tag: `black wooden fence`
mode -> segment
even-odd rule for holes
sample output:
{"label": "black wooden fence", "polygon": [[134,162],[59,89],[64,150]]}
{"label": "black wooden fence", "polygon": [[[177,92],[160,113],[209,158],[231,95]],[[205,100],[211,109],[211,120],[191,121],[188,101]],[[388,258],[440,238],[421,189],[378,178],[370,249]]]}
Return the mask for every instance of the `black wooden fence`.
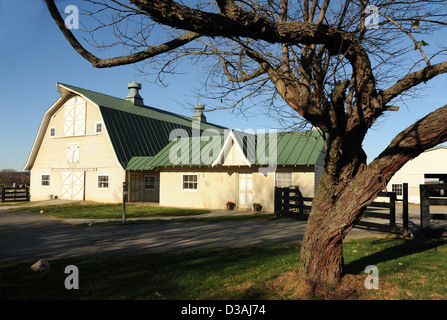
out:
{"label": "black wooden fence", "polygon": [[388,208],[389,210],[390,231],[394,232],[397,231],[396,220],[396,206],[397,196],[395,192],[380,192],[377,197],[383,197],[388,198],[388,202],[380,202],[376,201],[371,203],[368,207]]}
{"label": "black wooden fence", "polygon": [[[275,187],[275,193],[274,212],[276,217],[280,217],[285,216],[297,218],[306,216],[303,214],[310,212],[312,200],[314,199],[310,197],[303,197],[298,187]],[[380,192],[377,197],[387,197],[389,201],[385,202],[374,201],[367,207],[372,207],[389,208],[389,214],[382,216],[385,218],[390,220],[390,231],[395,233],[398,229],[396,223],[396,201],[403,201],[403,233],[407,235],[408,229],[408,184],[404,183],[403,186],[403,200],[397,199],[396,192]]]}
{"label": "black wooden fence", "polygon": [[447,214],[440,213],[434,214],[430,214],[430,206],[443,205],[447,205],[447,197],[442,190],[447,190],[447,184],[424,184],[420,186],[420,202],[421,224],[421,233],[426,234],[431,230],[430,225],[430,220],[447,220]]}
{"label": "black wooden fence", "polygon": [[276,217],[288,216],[297,218],[305,213],[305,209],[310,211],[313,198],[307,197],[303,197],[298,187],[275,187],[274,206],[274,213]]}
{"label": "black wooden fence", "polygon": [[30,201],[30,198],[29,187],[14,187],[10,188],[0,187],[1,202],[11,202],[26,201]]}

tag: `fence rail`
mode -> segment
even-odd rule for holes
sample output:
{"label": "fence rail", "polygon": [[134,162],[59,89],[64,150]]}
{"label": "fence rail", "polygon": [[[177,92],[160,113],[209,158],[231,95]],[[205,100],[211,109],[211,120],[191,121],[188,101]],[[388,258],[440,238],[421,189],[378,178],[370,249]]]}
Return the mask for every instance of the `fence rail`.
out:
{"label": "fence rail", "polygon": [[[275,187],[275,206],[274,211],[276,217],[286,216],[298,218],[300,216],[304,216],[305,210],[310,212],[313,198],[309,197],[303,197],[298,188],[296,187]],[[403,210],[402,214],[403,222],[403,233],[408,234],[408,183],[403,183],[403,199],[401,200],[397,199],[397,194],[394,192],[380,192],[377,197],[386,197],[390,200],[386,202],[373,201],[368,207],[373,207],[388,208],[390,213],[383,216],[385,219],[389,219],[390,223],[390,231],[395,233],[398,229],[396,223],[396,201],[403,201]]]}
{"label": "fence rail", "polygon": [[276,217],[286,216],[297,217],[297,214],[303,215],[305,212],[305,210],[311,210],[311,204],[307,204],[313,202],[313,198],[307,197],[303,197],[298,187],[275,187],[274,208],[274,212]]}
{"label": "fence rail", "polygon": [[425,234],[429,233],[431,229],[430,226],[430,220],[447,220],[447,214],[438,213],[434,214],[430,214],[430,206],[436,206],[447,205],[447,197],[439,196],[441,190],[445,190],[447,188],[447,184],[424,184],[420,186],[420,202],[421,224],[421,233]]}
{"label": "fence rail", "polygon": [[0,187],[1,198],[1,202],[11,202],[26,201],[30,201],[30,198],[29,187],[18,187],[8,188],[2,187],[1,189]]}

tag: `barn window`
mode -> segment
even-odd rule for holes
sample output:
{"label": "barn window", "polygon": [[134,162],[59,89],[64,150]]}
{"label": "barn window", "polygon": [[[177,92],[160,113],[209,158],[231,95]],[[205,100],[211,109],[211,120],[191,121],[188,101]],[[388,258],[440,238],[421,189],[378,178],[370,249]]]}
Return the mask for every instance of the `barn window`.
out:
{"label": "barn window", "polygon": [[397,196],[402,196],[403,194],[403,188],[402,184],[392,184],[392,192],[395,192]]}
{"label": "barn window", "polygon": [[108,189],[109,185],[109,176],[107,175],[98,175],[98,188],[101,189]]}
{"label": "barn window", "polygon": [[97,131],[95,131],[97,134],[102,133],[102,123],[100,122],[96,122],[96,126],[95,130]]}
{"label": "barn window", "polygon": [[50,185],[50,175],[42,175],[41,178],[41,186],[44,187],[49,187]]}
{"label": "barn window", "polygon": [[288,187],[293,186],[293,173],[291,172],[277,172],[276,175],[276,186],[279,187]]}
{"label": "barn window", "polygon": [[183,174],[182,189],[185,190],[197,190],[198,188],[198,174],[185,174],[184,176]]}
{"label": "barn window", "polygon": [[54,127],[50,127],[49,136],[53,138],[54,137],[56,136],[56,128]]}

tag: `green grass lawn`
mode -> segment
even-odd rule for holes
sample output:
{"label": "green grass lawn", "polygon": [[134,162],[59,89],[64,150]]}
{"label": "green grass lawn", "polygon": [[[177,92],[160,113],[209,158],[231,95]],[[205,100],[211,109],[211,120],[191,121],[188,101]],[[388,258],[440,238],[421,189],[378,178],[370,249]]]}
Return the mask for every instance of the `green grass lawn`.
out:
{"label": "green grass lawn", "polygon": [[3,206],[21,206],[31,204],[31,202],[29,201],[23,201],[21,202],[8,202],[0,203],[0,207]]}
{"label": "green grass lawn", "polygon": [[[33,261],[0,264],[0,299],[145,299],[152,300],[209,299],[213,300],[230,299],[286,299],[293,298],[292,292],[279,288],[280,279],[289,273],[294,273],[299,267],[299,244],[285,244],[272,246],[258,247],[205,249],[196,251],[161,253],[152,253],[115,256],[80,257],[68,259],[50,260],[51,270],[37,273],[30,270]],[[344,246],[346,272],[365,278],[364,268],[369,265],[376,265],[379,271],[379,290],[367,290],[352,297],[358,299],[447,299],[447,238],[416,238],[410,240],[392,238],[388,239],[364,239],[347,241]],[[63,271],[67,265],[76,265],[79,270],[79,290],[65,290],[64,282],[67,275]]]}
{"label": "green grass lawn", "polygon": [[[88,219],[99,219],[103,218],[107,219],[111,219],[115,218],[120,219],[123,211],[122,204],[112,204],[92,203],[72,202],[74,203],[40,206],[32,206],[17,208],[13,210],[26,211],[39,214],[43,210],[46,215],[50,215],[58,218],[67,219],[85,218]],[[180,216],[199,215],[209,213],[211,210],[174,208],[142,205],[127,203],[126,206],[126,217],[129,218],[150,217],[163,216]]]}

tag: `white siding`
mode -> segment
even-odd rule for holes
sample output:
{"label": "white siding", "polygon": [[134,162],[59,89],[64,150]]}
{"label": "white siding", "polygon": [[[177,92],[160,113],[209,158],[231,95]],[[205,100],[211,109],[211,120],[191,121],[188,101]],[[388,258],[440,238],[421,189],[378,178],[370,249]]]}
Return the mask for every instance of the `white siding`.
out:
{"label": "white siding", "polygon": [[419,192],[419,185],[424,183],[424,174],[447,174],[447,147],[437,147],[432,149],[431,149],[424,152],[417,157],[406,164],[398,171],[396,173],[389,182],[387,186],[387,191],[392,191],[392,185],[397,184],[408,183],[409,191],[409,201],[413,203],[420,203]]}
{"label": "white siding", "polygon": [[[31,171],[31,201],[48,199],[49,195],[70,198],[67,188],[69,175],[79,177],[76,188],[80,191],[75,193],[71,190],[71,198],[80,199],[79,193],[86,200],[105,202],[122,202],[122,183],[125,178],[125,173],[118,162],[104,126],[102,133],[96,133],[96,123],[103,121],[98,106],[86,101],[80,97],[73,97],[62,105],[51,117],[50,121],[46,126],[44,134]],[[109,189],[98,189],[97,174],[109,175]],[[50,187],[41,187],[41,174],[50,174]],[[55,128],[56,136],[50,137],[49,132],[50,128]],[[63,184],[64,174],[65,178],[65,190]],[[81,191],[81,175],[83,187]]]}

